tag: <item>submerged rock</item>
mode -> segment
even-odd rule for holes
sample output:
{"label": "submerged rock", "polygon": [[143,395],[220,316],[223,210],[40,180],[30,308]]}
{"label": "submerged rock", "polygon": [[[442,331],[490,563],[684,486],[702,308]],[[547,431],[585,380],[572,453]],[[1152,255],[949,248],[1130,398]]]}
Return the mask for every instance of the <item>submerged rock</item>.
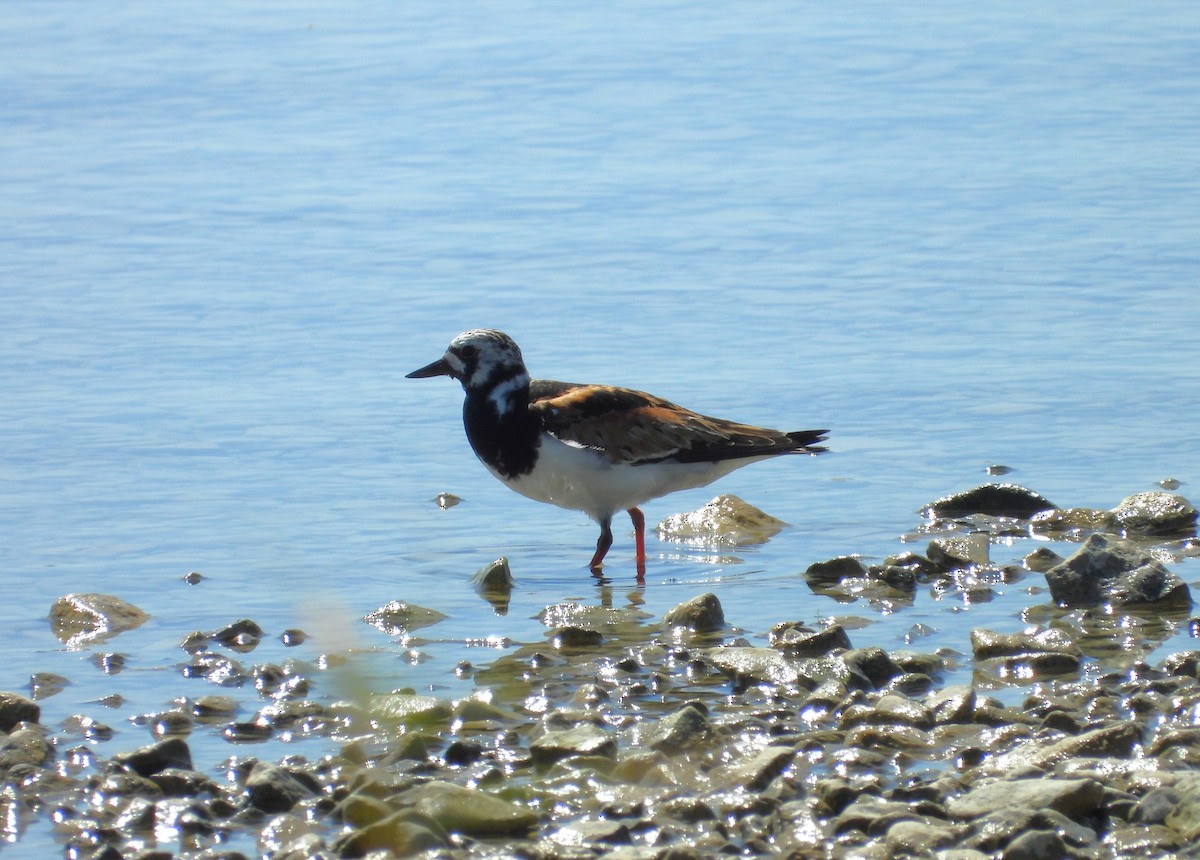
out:
{"label": "submerged rock", "polygon": [[370,625],[389,635],[396,635],[435,624],[445,619],[446,615],[436,610],[430,609],[398,600],[394,600],[367,614],[363,619]]}
{"label": "submerged rock", "polygon": [[589,723],[569,729],[548,732],[531,744],[529,750],[535,764],[543,766],[568,758],[579,756],[600,756],[611,757],[616,754],[617,745],[615,737],[607,731]]}
{"label": "submerged rock", "polygon": [[978,514],[1019,519],[1028,519],[1038,513],[1056,508],[1054,504],[1036,492],[1015,484],[1006,483],[983,485],[937,499],[921,509],[922,516],[952,518]]}
{"label": "submerged rock", "polygon": [[486,792],[436,780],[412,788],[396,796],[396,801],[427,816],[450,833],[461,833],[477,837],[516,835],[527,834],[537,823],[540,817],[532,810],[507,802]]}
{"label": "submerged rock", "polygon": [[59,641],[71,647],[77,647],[98,643],[124,631],[136,628],[151,617],[135,606],[115,596],[97,593],[76,593],[58,598],[51,607],[49,618],[52,632]]}
{"label": "submerged rock", "polygon": [[784,528],[786,524],[732,495],[722,494],[697,511],[674,515],[662,521],[657,527],[660,537],[671,540],[697,540],[707,543],[736,546],[751,545],[765,542]]}

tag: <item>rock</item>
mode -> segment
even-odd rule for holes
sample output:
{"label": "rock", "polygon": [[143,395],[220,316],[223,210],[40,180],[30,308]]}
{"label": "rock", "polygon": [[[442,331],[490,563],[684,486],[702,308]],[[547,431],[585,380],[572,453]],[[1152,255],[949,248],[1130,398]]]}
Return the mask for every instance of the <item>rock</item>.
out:
{"label": "rock", "polygon": [[696,705],[689,703],[674,712],[654,722],[644,729],[642,735],[642,743],[649,748],[671,755],[676,754],[701,745],[712,739],[714,731],[706,715]]}
{"label": "rock", "polygon": [[964,685],[947,687],[932,693],[926,697],[925,704],[930,710],[935,724],[940,725],[955,723],[969,723],[973,721],[977,698],[974,688]]}
{"label": "rock", "polygon": [[472,577],[471,581],[477,592],[491,604],[495,613],[502,616],[506,614],[515,584],[514,580],[507,557],[501,557],[480,569]]}
{"label": "rock", "polygon": [[19,766],[43,767],[54,760],[54,748],[39,730],[28,729],[17,729],[0,739],[0,773]]}
{"label": "rock", "polygon": [[283,768],[266,762],[259,761],[254,764],[246,779],[244,790],[244,794],[251,806],[264,812],[271,813],[286,812],[302,800],[312,794],[309,786],[302,782],[294,775]]}
{"label": "rock", "polygon": [[860,578],[866,575],[867,569],[859,559],[853,556],[841,556],[822,562],[817,562],[810,565],[804,573],[804,577],[810,586],[837,584],[847,579]]}
{"label": "rock", "polygon": [[1183,496],[1157,491],[1136,494],[1128,497],[1110,512],[1111,523],[1116,528],[1128,534],[1152,536],[1172,535],[1195,532],[1197,520],[1197,509]]}
{"label": "rock", "polygon": [[719,770],[716,779],[717,785],[742,786],[751,791],[761,791],[788,766],[795,754],[795,750],[788,746],[768,746],[748,758],[741,759]]}
{"label": "rock", "polygon": [[1173,607],[1190,605],[1190,595],[1185,584],[1167,570],[1148,552],[1130,541],[1094,533],[1079,549],[1064,562],[1044,573],[1053,598],[1061,607],[1096,606],[1107,599],[1122,607],[1150,605]]}
{"label": "rock", "polygon": [[898,819],[887,829],[885,841],[890,856],[917,857],[932,856],[936,850],[949,847],[957,840],[958,834],[954,828],[946,826],[940,826],[924,821],[905,819]]}
{"label": "rock", "polygon": [[542,766],[547,766],[563,759],[578,756],[597,756],[612,757],[616,754],[617,743],[614,736],[589,722],[573,728],[559,731],[550,731],[531,743],[529,750],[535,764]]}
{"label": "rock", "polygon": [[956,570],[971,566],[987,565],[989,561],[989,540],[987,535],[982,533],[975,533],[961,537],[945,537],[932,539],[927,547],[927,557],[937,566],[946,571]]}
{"label": "rock", "polygon": [[760,648],[737,646],[731,646],[707,650],[705,656],[716,668],[740,683],[758,684],[765,683],[780,685],[795,685],[800,681],[801,676],[796,666],[787,658],[774,650]]}
{"label": "rock", "polygon": [[580,846],[595,843],[603,843],[611,845],[629,845],[632,841],[630,827],[622,822],[605,819],[576,821],[550,834],[549,838],[552,842],[565,846]]}
{"label": "rock", "polygon": [[1131,811],[1129,818],[1130,823],[1141,824],[1161,824],[1165,822],[1168,816],[1174,809],[1180,798],[1179,792],[1171,788],[1156,788],[1146,793],[1135,805]]}
{"label": "rock", "polygon": [[1029,528],[1033,533],[1058,537],[1081,534],[1091,531],[1099,531],[1107,528],[1110,516],[1109,512],[1086,508],[1068,508],[1040,512],[1029,519]]}
{"label": "rock", "polygon": [[1013,808],[1033,810],[1052,809],[1077,822],[1099,808],[1104,795],[1104,786],[1096,780],[1085,779],[1032,778],[1028,779],[1005,779],[974,788],[963,795],[947,802],[946,811],[956,819],[975,819],[1000,810]]}
{"label": "rock", "polygon": [[1051,652],[1080,655],[1081,651],[1064,631],[1057,629],[1049,629],[1033,634],[1018,633],[1014,634],[1002,634],[980,628],[971,631],[970,637],[974,656],[978,659],[1041,652]]}
{"label": "rock", "polygon": [[449,721],[453,715],[452,704],[438,698],[407,693],[393,693],[370,697],[369,711],[376,718],[408,727],[426,726]]}
{"label": "rock", "polygon": [[852,677],[865,680],[866,684],[865,689],[882,689],[889,681],[905,672],[883,649],[876,647],[868,647],[844,652],[840,655],[840,659],[850,671]]}
{"label": "rock", "polygon": [[1163,821],[1167,827],[1179,834],[1190,843],[1200,839],[1200,777],[1192,776],[1178,783],[1175,788],[1178,798],[1174,806]]}
{"label": "rock", "polygon": [[364,616],[364,620],[372,626],[389,635],[396,635],[435,624],[445,619],[446,615],[435,610],[397,600],[393,600]]}
{"label": "rock", "polygon": [[150,616],[135,606],[114,596],[96,593],[67,594],[57,599],[51,607],[49,617],[52,632],[57,639],[70,647],[96,644],[124,631],[136,628],[145,622]]}
{"label": "rock", "polygon": [[920,510],[925,517],[955,518],[976,514],[1019,519],[1027,519],[1042,511],[1054,509],[1055,505],[1036,492],[1015,484],[1005,483],[982,485],[969,490],[949,495],[932,502]]}
{"label": "rock", "polygon": [[1044,573],[1064,561],[1062,557],[1047,547],[1039,547],[1025,556],[1022,562],[1027,569],[1036,573]]}
{"label": "rock", "polygon": [[23,722],[37,723],[40,718],[41,708],[37,703],[16,693],[10,692],[0,692],[0,732],[10,732],[18,723]]}
{"label": "rock", "polygon": [[1043,741],[1030,742],[989,760],[980,767],[984,772],[1014,777],[1032,773],[1040,773],[1070,759],[1083,757],[1124,758],[1131,756],[1135,747],[1142,739],[1142,731],[1136,723],[1123,722],[1067,737],[1048,745]]}
{"label": "rock", "polygon": [[812,631],[797,622],[788,622],[775,625],[768,633],[768,639],[771,645],[794,657],[819,657],[824,656],[837,649],[852,649],[852,644],[842,624],[833,624],[819,631]]}
{"label": "rock", "polygon": [[114,763],[144,777],[148,777],[168,768],[177,768],[190,771],[193,767],[191,754],[187,742],[177,737],[172,737],[130,752],[118,753],[111,758]]}
{"label": "rock", "polygon": [[409,805],[435,821],[448,832],[480,837],[526,835],[539,821],[538,815],[530,809],[507,802],[482,791],[436,780],[416,786],[401,793],[395,798],[400,804]]}
{"label": "rock", "polygon": [[700,633],[717,632],[726,627],[722,607],[716,595],[710,592],[698,596],[679,604],[667,612],[662,619],[665,627],[683,627]]}
{"label": "rock", "polygon": [[393,815],[344,835],[335,842],[334,851],[338,857],[357,858],[380,852],[386,856],[405,857],[432,850],[449,846],[449,838],[435,832],[421,822],[421,816],[414,816],[409,810],[393,813]]}
{"label": "rock", "polygon": [[589,628],[573,626],[564,626],[551,631],[549,635],[551,643],[556,650],[578,651],[598,648],[603,642],[603,635],[599,632]]}
{"label": "rock", "polygon": [[763,543],[783,529],[786,524],[732,495],[721,494],[699,510],[675,515],[664,520],[656,527],[661,538],[680,541],[695,540],[708,544],[739,546]]}
{"label": "rock", "polygon": [[1001,856],[1002,860],[1058,860],[1069,856],[1066,843],[1056,831],[1039,829],[1027,831],[1019,835],[1006,846]]}
{"label": "rock", "polygon": [[239,652],[248,652],[254,649],[262,639],[264,632],[257,623],[249,619],[241,619],[231,623],[223,628],[207,633],[208,638]]}

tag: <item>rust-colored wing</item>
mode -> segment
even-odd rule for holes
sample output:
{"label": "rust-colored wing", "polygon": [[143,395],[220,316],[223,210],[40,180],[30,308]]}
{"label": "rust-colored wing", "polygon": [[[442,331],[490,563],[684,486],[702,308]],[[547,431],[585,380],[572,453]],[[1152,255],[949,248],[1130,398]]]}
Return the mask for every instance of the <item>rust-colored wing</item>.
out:
{"label": "rust-colored wing", "polygon": [[784,432],[704,416],[647,393],[615,387],[534,380],[530,386],[531,411],[539,416],[543,429],[568,444],[602,451],[610,462],[624,464],[649,463],[672,457],[682,462],[705,462],[788,453],[821,453],[827,449],[814,444],[824,440],[824,430]]}

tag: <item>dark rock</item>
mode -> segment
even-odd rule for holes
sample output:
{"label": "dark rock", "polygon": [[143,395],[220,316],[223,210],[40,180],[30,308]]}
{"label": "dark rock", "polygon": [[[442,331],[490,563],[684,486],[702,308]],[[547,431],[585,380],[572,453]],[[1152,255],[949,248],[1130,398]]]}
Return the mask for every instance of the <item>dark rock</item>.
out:
{"label": "dark rock", "polygon": [[111,759],[114,763],[144,777],[148,777],[167,768],[177,768],[191,771],[193,767],[190,750],[186,741],[179,738],[169,738],[154,744],[142,747],[131,752],[115,754]]}
{"label": "dark rock", "polygon": [[974,688],[965,685],[947,687],[932,693],[925,699],[925,704],[930,710],[935,724],[969,723],[973,721],[977,698]]}
{"label": "dark rock", "polygon": [[135,606],[114,596],[96,593],[67,594],[57,599],[52,605],[49,616],[51,630],[57,639],[67,645],[73,647],[98,643],[121,632],[138,627],[146,621],[150,616]]}
{"label": "dark rock", "polygon": [[822,562],[817,562],[810,565],[804,573],[805,580],[812,586],[837,584],[847,579],[860,578],[866,576],[867,568],[859,559],[853,556],[841,556]]}
{"label": "dark rock", "polygon": [[1015,484],[983,484],[970,490],[953,494],[931,502],[921,510],[922,515],[953,518],[976,514],[1023,519],[1027,519],[1039,512],[1057,507],[1036,492]]}
{"label": "dark rock", "polygon": [[1200,777],[1192,776],[1179,782],[1175,787],[1178,796],[1175,804],[1164,820],[1167,827],[1181,835],[1186,841],[1193,842],[1200,838]]}
{"label": "dark rock", "polygon": [[240,652],[247,652],[253,650],[260,642],[264,634],[262,629],[255,621],[248,619],[240,619],[224,627],[206,634],[210,639]]}
{"label": "dark rock", "polygon": [[903,670],[883,649],[876,647],[849,650],[840,655],[840,659],[851,672],[852,677],[863,679],[868,683],[865,689],[880,689],[897,676],[903,673]]}
{"label": "dark rock", "polygon": [[1136,803],[1130,813],[1129,819],[1130,823],[1147,824],[1163,824],[1180,799],[1179,792],[1171,788],[1157,788],[1149,791]]}
{"label": "dark rock", "polygon": [[981,628],[977,628],[971,631],[970,637],[974,655],[978,660],[1000,656],[1022,655],[1031,653],[1052,652],[1081,656],[1081,650],[1064,631],[1053,628],[1033,634],[1020,633],[1010,634],[1001,634]]}
{"label": "dark rock", "polygon": [[508,559],[501,557],[480,569],[472,577],[471,582],[477,592],[491,604],[495,613],[503,617],[507,612],[515,582]]}
{"label": "dark rock", "polygon": [[721,605],[715,594],[705,593],[682,603],[669,610],[663,617],[663,625],[669,627],[683,627],[701,633],[721,631],[726,625]]}
{"label": "dark rock", "polygon": [[1069,856],[1066,843],[1058,833],[1052,830],[1039,830],[1028,831],[1019,835],[1006,846],[1001,856],[1003,860],[1059,860]]}
{"label": "dark rock", "polygon": [[1135,544],[1110,536],[1093,534],[1077,551],[1064,562],[1047,571],[1045,575],[1054,601],[1065,607],[1092,606],[1110,600],[1116,605],[1129,608],[1154,605],[1172,608],[1190,606],[1190,595],[1185,584],[1167,570],[1149,553]]}
{"label": "dark rock", "polygon": [[1062,557],[1047,547],[1040,547],[1027,554],[1023,560],[1024,566],[1029,570],[1036,573],[1044,573],[1064,561]]}
{"label": "dark rock", "polygon": [[1155,491],[1130,495],[1109,513],[1113,526],[1128,534],[1152,536],[1173,535],[1195,532],[1197,520],[1197,510],[1184,496]]}
{"label": "dark rock", "polygon": [[561,650],[580,650],[596,648],[603,644],[603,635],[598,631],[588,628],[573,626],[564,626],[550,632],[550,641],[555,648]]}
{"label": "dark rock", "polygon": [[41,708],[37,703],[21,695],[11,692],[0,692],[0,732],[10,732],[19,722],[37,723],[40,718]]}

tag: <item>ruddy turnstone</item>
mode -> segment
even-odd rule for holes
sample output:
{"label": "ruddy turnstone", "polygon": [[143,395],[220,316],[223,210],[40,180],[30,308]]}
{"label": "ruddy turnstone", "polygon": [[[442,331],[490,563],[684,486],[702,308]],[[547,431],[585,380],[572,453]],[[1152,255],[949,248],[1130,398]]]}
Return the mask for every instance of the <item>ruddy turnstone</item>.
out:
{"label": "ruddy turnstone", "polygon": [[476,455],[493,475],[517,492],[535,500],[586,513],[600,524],[601,532],[589,567],[597,572],[612,543],[611,520],[616,511],[626,510],[634,526],[638,577],[645,575],[644,517],[638,505],[669,493],[703,486],[749,463],[783,454],[820,454],[827,430],[783,432],[700,415],[649,393],[609,386],[530,379],[518,345],[502,332],[479,328],[455,336],[442,358],[408,374],[407,378],[449,376],[461,382],[466,395],[463,412],[466,435]]}

